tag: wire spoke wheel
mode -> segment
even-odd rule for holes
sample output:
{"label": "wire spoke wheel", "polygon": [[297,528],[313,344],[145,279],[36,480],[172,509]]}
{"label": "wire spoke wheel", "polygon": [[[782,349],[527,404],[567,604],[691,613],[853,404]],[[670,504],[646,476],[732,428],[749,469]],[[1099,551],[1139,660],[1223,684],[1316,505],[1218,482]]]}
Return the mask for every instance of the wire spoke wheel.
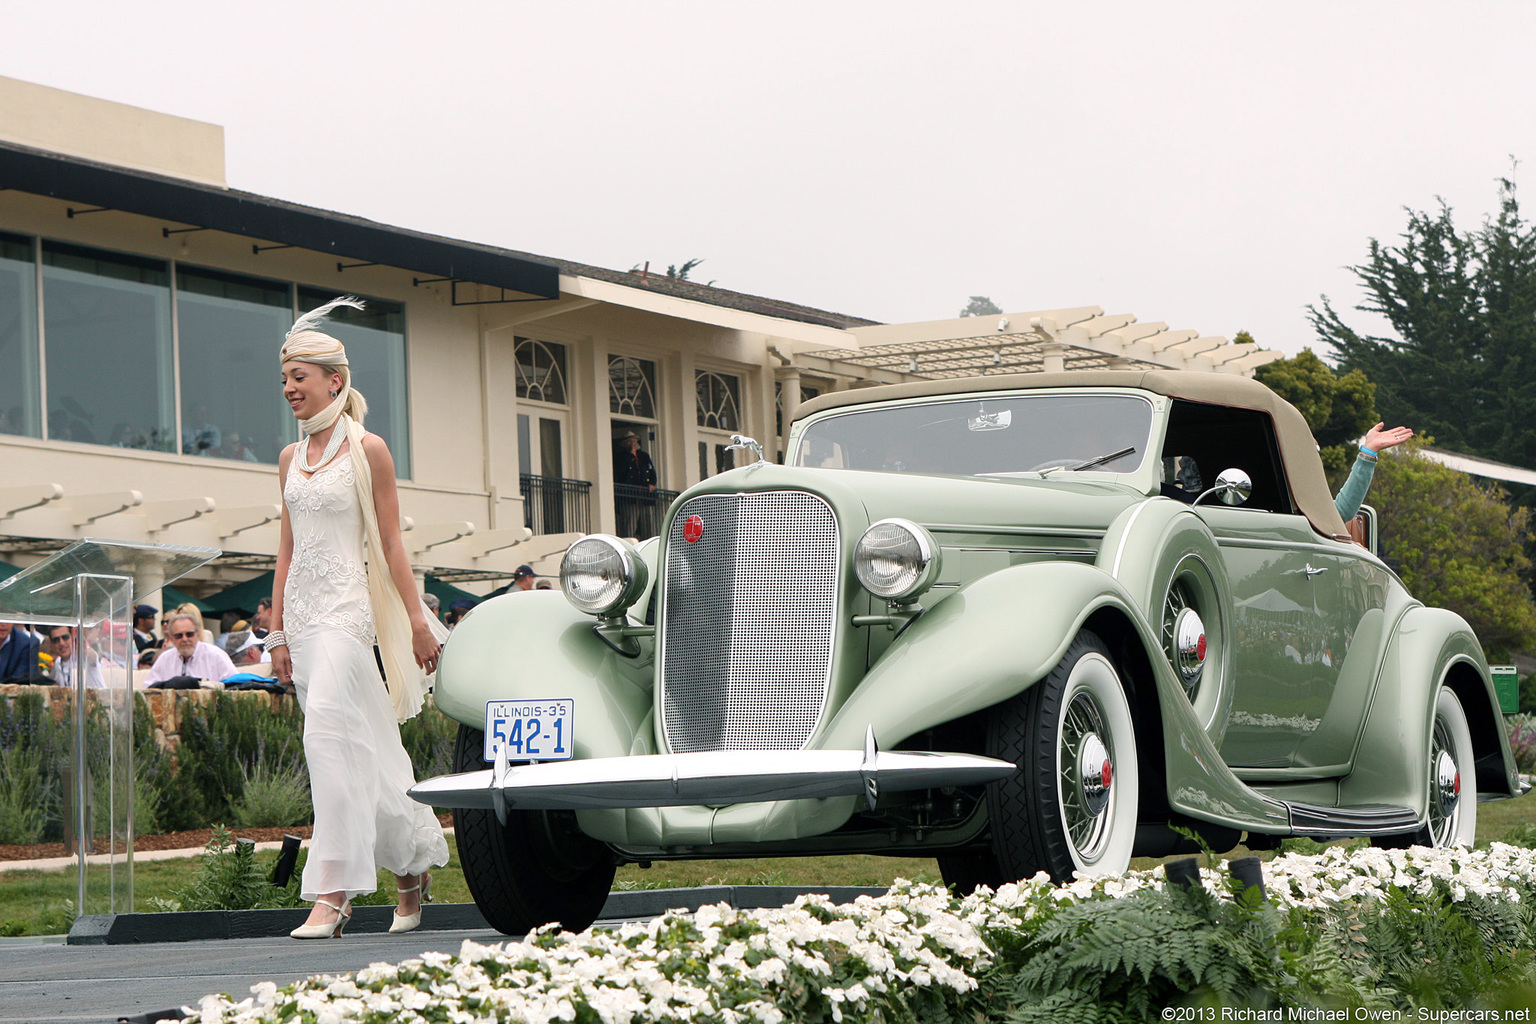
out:
{"label": "wire spoke wheel", "polygon": [[1468,725],[1459,700],[1451,690],[1442,686],[1437,698],[1427,766],[1428,801],[1424,839],[1433,847],[1445,847],[1461,844],[1470,845],[1474,839],[1477,804],[1473,752]]}
{"label": "wire spoke wheel", "polygon": [[[1060,796],[1063,816],[1073,845],[1085,859],[1095,860],[1102,851],[1106,828],[1105,802],[1095,799],[1095,787],[1101,791],[1107,789],[1102,765],[1113,762],[1113,753],[1101,738],[1107,735],[1102,709],[1089,691],[1078,691],[1064,712],[1058,758],[1061,766]],[[1084,762],[1096,758],[1099,762],[1093,765],[1098,775],[1085,778]]]}
{"label": "wire spoke wheel", "polygon": [[1040,681],[988,713],[987,754],[1017,764],[1018,773],[987,786],[988,848],[939,858],[946,879],[964,888],[980,883],[994,885],[1030,877],[1042,870],[1061,882],[1077,873],[1121,873],[1128,867],[1135,839],[1140,785],[1135,732],[1125,684],[1105,643],[1087,629],[1078,634],[1059,663]]}

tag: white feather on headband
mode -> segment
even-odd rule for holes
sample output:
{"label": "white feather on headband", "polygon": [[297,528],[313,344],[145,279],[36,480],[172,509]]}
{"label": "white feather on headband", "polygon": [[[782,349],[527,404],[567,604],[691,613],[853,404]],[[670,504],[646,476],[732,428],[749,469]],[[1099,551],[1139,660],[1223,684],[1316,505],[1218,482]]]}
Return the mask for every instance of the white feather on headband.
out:
{"label": "white feather on headband", "polygon": [[342,306],[363,310],[366,304],[356,296],[346,295],[337,298],[300,316],[286,334],[285,338],[291,338],[295,335],[304,331],[319,331],[321,325],[333,310]]}

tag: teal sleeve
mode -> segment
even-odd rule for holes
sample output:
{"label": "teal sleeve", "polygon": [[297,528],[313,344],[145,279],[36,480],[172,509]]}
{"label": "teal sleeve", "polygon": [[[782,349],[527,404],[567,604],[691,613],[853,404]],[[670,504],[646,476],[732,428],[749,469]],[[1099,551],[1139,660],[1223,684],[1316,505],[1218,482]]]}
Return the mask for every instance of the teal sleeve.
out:
{"label": "teal sleeve", "polygon": [[1346,522],[1356,515],[1366,496],[1373,478],[1375,465],[1373,461],[1357,456],[1350,474],[1335,500],[1336,507],[1340,515]]}

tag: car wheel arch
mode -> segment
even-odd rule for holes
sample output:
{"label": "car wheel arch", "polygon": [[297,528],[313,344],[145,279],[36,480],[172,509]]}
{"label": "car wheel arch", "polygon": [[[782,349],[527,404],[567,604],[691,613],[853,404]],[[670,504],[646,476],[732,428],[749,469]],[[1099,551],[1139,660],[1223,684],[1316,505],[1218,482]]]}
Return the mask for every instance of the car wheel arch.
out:
{"label": "car wheel arch", "polygon": [[1139,630],[1123,609],[1113,605],[1102,605],[1087,616],[1081,627],[1097,634],[1110,649],[1121,672],[1133,714],[1133,726],[1140,762],[1139,781],[1141,820],[1157,820],[1170,814],[1165,788],[1167,776],[1163,712],[1159,702],[1152,658]]}
{"label": "car wheel arch", "polygon": [[1461,704],[1469,728],[1474,754],[1475,792],[1503,792],[1506,788],[1504,765],[1504,748],[1507,744],[1502,727],[1487,697],[1487,685],[1471,659],[1463,657],[1452,662],[1445,671],[1441,685],[1453,692]]}

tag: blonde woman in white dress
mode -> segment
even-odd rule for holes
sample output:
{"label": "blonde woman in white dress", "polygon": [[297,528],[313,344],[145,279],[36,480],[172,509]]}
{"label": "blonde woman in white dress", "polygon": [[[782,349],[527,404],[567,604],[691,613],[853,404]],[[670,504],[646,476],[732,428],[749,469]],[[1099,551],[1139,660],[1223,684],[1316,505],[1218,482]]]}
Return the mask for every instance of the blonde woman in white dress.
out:
{"label": "blonde woman in white dress", "polygon": [[[362,431],[367,402],[350,385],[350,370],[342,343],[317,328],[338,304],[362,309],[360,301],[343,297],[299,318],[280,352],[283,393],[307,438],[283,450],[278,464],[284,506],[273,593],[272,629],[265,641],[278,679],[293,685],[305,714],[304,739],[316,820],[302,881],[302,898],[316,903],[305,924],[291,933],[296,938],[340,937],[351,915],[350,898],[374,891],[380,867],[396,874],[398,901],[390,932],[406,932],[420,925],[422,900],[430,899],[428,868],[448,863],[447,843],[432,810],[406,795],[415,777],[397,725],[421,709],[428,673],[435,670],[445,632],[435,631],[419,597],[400,533],[394,460],[382,438]],[[374,659],[375,642],[389,683],[387,692]]]}

